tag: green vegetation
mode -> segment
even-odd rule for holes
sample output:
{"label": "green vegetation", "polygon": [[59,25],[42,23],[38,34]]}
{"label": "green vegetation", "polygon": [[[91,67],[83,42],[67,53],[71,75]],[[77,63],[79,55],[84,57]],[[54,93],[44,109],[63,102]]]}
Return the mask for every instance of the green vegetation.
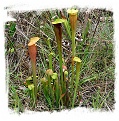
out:
{"label": "green vegetation", "polygon": [[[66,109],[70,109],[78,106],[85,107],[90,107],[96,109],[113,110],[115,101],[114,100],[114,74],[115,66],[114,62],[113,43],[113,14],[111,11],[101,10],[95,9],[88,13],[86,12],[81,12],[80,9],[72,9],[67,11],[66,9],[59,10],[43,11],[39,13],[35,11],[31,12],[17,13],[12,12],[17,21],[15,22],[10,22],[6,23],[5,30],[5,35],[6,39],[5,48],[6,59],[8,70],[7,76],[9,77],[8,81],[9,89],[9,107],[19,112],[23,112],[25,109],[39,111],[49,111]],[[41,38],[36,43],[32,43],[30,46],[28,45],[30,38],[37,37]],[[29,48],[33,45],[34,49]],[[102,17],[104,19],[99,19]]]}

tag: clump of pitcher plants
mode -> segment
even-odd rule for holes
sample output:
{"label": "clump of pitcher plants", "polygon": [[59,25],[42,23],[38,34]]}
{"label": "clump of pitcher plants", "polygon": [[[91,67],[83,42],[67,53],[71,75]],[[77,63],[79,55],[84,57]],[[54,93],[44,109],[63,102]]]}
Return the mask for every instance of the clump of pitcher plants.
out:
{"label": "clump of pitcher plants", "polygon": [[[79,82],[80,70],[81,63],[81,59],[75,56],[76,52],[75,37],[76,32],[77,18],[78,10],[73,9],[69,9],[67,12],[69,15],[69,20],[68,22],[66,18],[59,19],[59,18],[52,22],[52,24],[54,28],[55,37],[57,45],[58,56],[59,60],[59,67],[60,73],[55,72],[55,70],[53,64],[53,57],[55,57],[54,53],[52,52],[50,52],[48,57],[49,63],[48,69],[45,71],[44,75],[45,76],[40,79],[40,83],[43,91],[43,94],[51,110],[56,109],[61,109],[65,107],[69,108],[71,107],[73,108],[75,104]],[[29,43],[28,44],[28,48],[31,61],[33,78],[33,83],[28,85],[28,88],[33,91],[32,92],[35,105],[37,101],[37,91],[38,93],[37,84],[38,86],[36,75],[36,57],[37,51],[36,44],[35,44],[39,39],[39,37],[34,37],[32,38],[31,38]],[[67,31],[72,43],[72,58],[71,62],[72,75],[70,79],[69,75],[69,70],[68,70],[66,65],[63,63],[62,46],[62,25],[64,25]],[[76,72],[75,70],[76,67]]]}

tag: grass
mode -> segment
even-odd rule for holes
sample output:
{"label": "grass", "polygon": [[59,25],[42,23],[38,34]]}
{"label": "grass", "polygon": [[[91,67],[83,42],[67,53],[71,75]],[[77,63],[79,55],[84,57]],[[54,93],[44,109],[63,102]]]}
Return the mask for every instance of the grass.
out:
{"label": "grass", "polygon": [[[40,14],[35,11],[30,12],[18,13],[12,12],[13,16],[18,20],[15,22],[10,22],[6,23],[5,32],[6,41],[5,46],[6,61],[8,61],[8,65],[9,73],[7,74],[9,77],[8,83],[9,87],[9,108],[17,110],[19,112],[23,112],[25,109],[39,111],[51,111],[48,104],[44,97],[43,92],[41,85],[40,79],[44,77],[44,72],[48,69],[49,65],[49,61],[48,60],[50,52],[56,53],[52,56],[52,61],[54,70],[52,71],[59,73],[59,62],[57,49],[54,32],[53,30],[53,26],[51,22],[54,18],[53,17],[57,18],[59,14],[54,10],[50,11],[44,11]],[[89,14],[88,18],[90,19],[90,25],[87,33],[87,29],[86,32],[85,41],[81,41],[82,36],[76,40],[76,56],[82,59],[80,77],[78,88],[78,93],[77,93],[74,107],[78,106],[105,110],[110,111],[114,110],[114,102],[115,104],[114,95],[114,85],[115,73],[114,75],[115,68],[114,59],[114,55],[113,48],[114,50],[113,36],[114,32],[113,25],[113,13],[109,11],[95,9]],[[29,91],[24,85],[24,81],[32,74],[31,70],[30,59],[28,55],[28,50],[27,46],[29,39],[34,36],[39,36],[40,40],[37,44],[37,48],[38,52],[37,57],[37,66],[38,86],[39,84],[38,91],[38,103],[34,110],[32,107],[32,105],[30,102]],[[68,43],[62,44],[63,53],[63,57],[67,66],[68,70],[71,70],[70,63],[71,65],[71,43],[70,38],[67,34],[67,30],[63,27],[63,40],[68,40],[69,46],[64,45]],[[80,12],[78,16],[78,26],[76,31],[83,34],[83,28],[85,23],[84,20],[86,16],[86,12],[81,12],[79,8]],[[62,9],[64,15],[67,16],[66,9]],[[69,78],[71,77],[71,71],[69,71]],[[98,20],[99,17],[105,19],[103,20]],[[79,104],[80,97],[82,102],[83,103]],[[50,40],[50,47],[48,41]],[[56,110],[60,110],[58,107]],[[79,36],[78,34],[75,36]]]}

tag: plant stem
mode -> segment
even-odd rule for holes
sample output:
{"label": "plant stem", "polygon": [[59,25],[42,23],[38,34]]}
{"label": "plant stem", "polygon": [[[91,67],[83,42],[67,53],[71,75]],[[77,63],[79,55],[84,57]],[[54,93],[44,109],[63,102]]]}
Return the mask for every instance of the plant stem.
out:
{"label": "plant stem", "polygon": [[34,93],[35,95],[34,88],[30,91],[32,91],[31,94],[32,92],[33,103],[33,107],[34,107],[36,103],[36,99]]}
{"label": "plant stem", "polygon": [[35,101],[36,103],[37,97],[37,84],[36,71],[36,63],[35,63],[32,61],[31,60],[32,66],[33,77],[34,89]]}
{"label": "plant stem", "polygon": [[50,53],[49,56],[49,69],[52,69],[52,53]]}
{"label": "plant stem", "polygon": [[79,82],[80,69],[80,62],[77,62],[76,67],[76,76],[75,89],[72,103],[72,109],[74,107],[74,103],[76,98],[76,94]]}
{"label": "plant stem", "polygon": [[55,90],[56,101],[56,105],[58,109],[60,105],[60,104],[59,100],[60,102],[60,90],[58,82],[58,80],[55,80],[55,84],[56,92]]}
{"label": "plant stem", "polygon": [[75,30],[72,30],[72,71],[71,84],[71,88],[73,88],[74,76],[74,63],[73,59],[75,56],[75,47],[76,49],[75,42]]}
{"label": "plant stem", "polygon": [[73,58],[75,55],[75,51],[76,47],[75,42],[75,36],[76,30],[72,30],[72,54]]}
{"label": "plant stem", "polygon": [[68,106],[69,99],[68,96],[68,77],[67,79],[68,75],[68,72],[66,71],[63,72],[64,77],[64,81],[65,91],[66,92],[64,98],[64,100],[65,106],[69,107]]}

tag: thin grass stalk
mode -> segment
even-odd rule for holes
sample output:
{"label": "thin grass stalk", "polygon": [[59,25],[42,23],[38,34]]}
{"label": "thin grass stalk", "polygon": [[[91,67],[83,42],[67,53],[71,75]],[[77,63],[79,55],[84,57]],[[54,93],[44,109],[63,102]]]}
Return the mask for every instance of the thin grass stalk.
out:
{"label": "thin grass stalk", "polygon": [[61,18],[65,21],[63,23],[66,30],[70,39],[71,39],[71,33],[70,28],[71,30],[69,23],[69,22],[62,12],[61,10],[60,12]]}
{"label": "thin grass stalk", "polygon": [[50,96],[48,85],[48,81],[45,77],[41,79],[42,87],[43,87],[43,91],[45,98],[48,103],[48,106],[49,104],[51,111],[53,107],[52,105],[52,102]]}
{"label": "thin grass stalk", "polygon": [[86,38],[88,34],[89,29],[91,24],[91,20],[89,19],[88,18],[85,28],[83,30],[82,37],[84,42],[85,42]]}
{"label": "thin grass stalk", "polygon": [[49,93],[47,89],[49,87],[45,86],[44,87],[44,92],[43,90],[44,94],[44,95],[49,105],[51,110],[53,109],[53,107],[51,99]]}
{"label": "thin grass stalk", "polygon": [[67,32],[70,39],[72,39],[71,34],[69,23],[67,20],[68,19],[65,19],[64,24],[65,27]]}

